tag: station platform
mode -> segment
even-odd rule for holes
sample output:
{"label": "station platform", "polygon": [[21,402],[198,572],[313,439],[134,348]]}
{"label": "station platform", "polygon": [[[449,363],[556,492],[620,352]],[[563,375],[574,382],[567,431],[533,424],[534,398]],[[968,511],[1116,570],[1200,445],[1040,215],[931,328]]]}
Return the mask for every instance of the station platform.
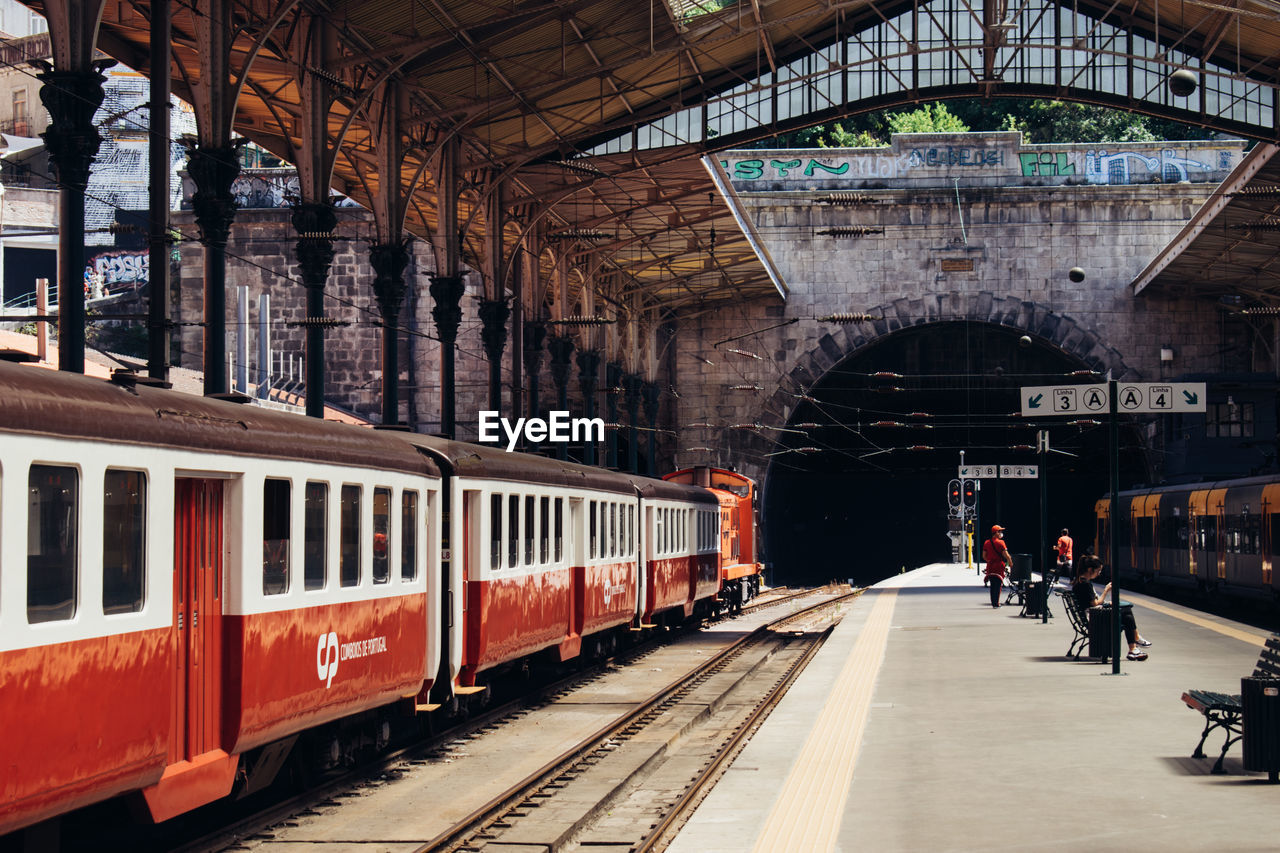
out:
{"label": "station platform", "polygon": [[1209,773],[1223,741],[1219,730],[1209,735],[1205,760],[1190,757],[1203,729],[1203,717],[1181,703],[1181,693],[1192,688],[1237,693],[1241,677],[1251,674],[1266,632],[1125,590],[1142,635],[1153,642],[1148,661],[1122,661],[1120,676],[1107,664],[1064,656],[1074,633],[1058,600],[1051,601],[1052,619],[1020,618],[1017,605],[994,609],[974,567],[937,563],[903,574],[868,589],[669,847],[672,853],[779,851],[1178,850],[1276,850],[1280,845],[1280,785],[1267,784],[1266,774],[1243,771],[1240,744],[1233,745],[1222,776]]}

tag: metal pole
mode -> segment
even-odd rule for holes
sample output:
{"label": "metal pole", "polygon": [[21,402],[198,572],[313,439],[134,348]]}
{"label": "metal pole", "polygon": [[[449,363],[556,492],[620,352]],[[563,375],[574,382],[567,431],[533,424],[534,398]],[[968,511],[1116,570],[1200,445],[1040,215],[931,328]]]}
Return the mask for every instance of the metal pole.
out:
{"label": "metal pole", "polygon": [[247,285],[239,285],[237,291],[236,372],[236,386],[234,390],[244,394],[248,394],[248,350],[249,294]]}
{"label": "metal pole", "polygon": [[151,8],[150,35],[151,67],[149,115],[149,253],[148,374],[151,379],[168,382],[170,350],[169,302],[169,250],[168,239],[170,202],[170,185],[172,166],[170,131],[170,78],[171,68],[170,45],[171,29],[169,3],[152,3]]}
{"label": "metal pole", "polygon": [[269,294],[264,293],[259,296],[258,309],[258,322],[259,326],[258,347],[258,374],[257,397],[261,399],[268,399],[271,379],[271,348],[269,322],[269,309],[270,299]]}
{"label": "metal pole", "polygon": [[[964,477],[961,471],[960,482],[960,529],[962,537],[961,544],[961,556],[967,570],[969,563],[969,539],[965,519],[966,517],[964,497]],[[964,465],[965,450],[959,450],[960,462],[960,468],[963,469]]]}
{"label": "metal pole", "polygon": [[1112,674],[1120,674],[1120,642],[1119,638],[1120,624],[1120,602],[1118,576],[1120,554],[1118,539],[1119,444],[1118,415],[1118,382],[1112,378],[1109,382],[1110,411],[1109,417],[1110,467],[1110,497],[1109,514],[1110,518],[1111,602],[1111,629]]}
{"label": "metal pole", "polygon": [[1047,472],[1046,465],[1049,437],[1049,430],[1042,430],[1038,433],[1039,467],[1038,473],[1039,487],[1040,513],[1040,546],[1041,582],[1041,603],[1042,623],[1047,623],[1048,615],[1048,587],[1047,583],[1049,576],[1048,566],[1045,555],[1048,547],[1047,518]]}

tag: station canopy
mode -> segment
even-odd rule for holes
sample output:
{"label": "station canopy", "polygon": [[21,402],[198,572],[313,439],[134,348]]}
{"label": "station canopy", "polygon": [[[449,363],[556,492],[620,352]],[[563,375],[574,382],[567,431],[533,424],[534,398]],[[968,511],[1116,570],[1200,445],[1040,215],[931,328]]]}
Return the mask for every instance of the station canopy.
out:
{"label": "station canopy", "polygon": [[[926,3],[814,0],[503,0],[199,0],[172,4],[175,93],[188,99],[202,83],[198,32],[224,7],[232,22],[232,78],[241,81],[235,131],[293,163],[302,144],[302,91],[312,77],[328,80],[337,98],[327,117],[330,141],[339,145],[334,188],[368,206],[379,190],[376,96],[393,79],[400,93],[399,133],[407,148],[395,179],[407,198],[405,230],[426,238],[437,230],[437,205],[431,165],[442,139],[461,139],[463,170],[475,185],[497,176],[512,182],[529,218],[542,217],[546,235],[602,232],[576,244],[597,270],[606,268],[655,300],[672,300],[689,308],[785,291],[701,158],[709,151],[738,146],[855,111],[961,94],[1069,96],[1150,111],[1143,98],[1168,101],[1162,83],[1173,64],[1193,65],[1205,76],[1199,101],[1181,108],[1189,121],[1209,112],[1259,139],[1280,139],[1280,107],[1275,100],[1280,54],[1280,3],[1275,0],[1203,0],[1053,3],[1049,0],[932,0]],[[147,71],[150,0],[106,0],[98,47],[133,68]],[[483,252],[481,202],[463,197],[470,261]],[[324,61],[312,61],[304,32],[316,15],[328,22]],[[1118,85],[1084,80],[1138,81],[1144,91],[1118,92]],[[31,0],[36,9],[81,0]]]}
{"label": "station canopy", "polygon": [[1216,301],[1225,308],[1247,314],[1280,315],[1280,146],[1261,143],[1253,148],[1167,247],[1148,266],[1132,284],[1133,293],[1156,292],[1193,296]]}

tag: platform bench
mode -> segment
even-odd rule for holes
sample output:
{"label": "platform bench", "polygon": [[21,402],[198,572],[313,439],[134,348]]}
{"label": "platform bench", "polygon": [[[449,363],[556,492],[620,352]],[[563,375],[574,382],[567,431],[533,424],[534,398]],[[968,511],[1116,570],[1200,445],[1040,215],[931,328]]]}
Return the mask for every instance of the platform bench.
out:
{"label": "platform bench", "polygon": [[[1209,734],[1216,728],[1225,729],[1226,736],[1218,758],[1210,772],[1217,774],[1224,773],[1223,762],[1230,747],[1242,738],[1243,730],[1243,709],[1241,694],[1227,694],[1205,690],[1189,690],[1182,695],[1182,702],[1205,717],[1205,728],[1191,757],[1204,758],[1203,746]],[[1280,678],[1280,634],[1273,634],[1266,640],[1252,677]]]}
{"label": "platform bench", "polygon": [[1059,590],[1058,594],[1061,598],[1070,623],[1075,633],[1066,656],[1078,659],[1085,649],[1089,638],[1089,630],[1087,613],[1082,612],[1074,595],[1071,590]]}

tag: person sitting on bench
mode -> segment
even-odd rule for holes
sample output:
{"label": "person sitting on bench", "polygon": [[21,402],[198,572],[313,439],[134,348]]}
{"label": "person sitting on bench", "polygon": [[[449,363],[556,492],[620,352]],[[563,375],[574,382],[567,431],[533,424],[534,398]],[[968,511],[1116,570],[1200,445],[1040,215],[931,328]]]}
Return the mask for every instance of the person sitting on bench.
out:
{"label": "person sitting on bench", "polygon": [[[1109,605],[1109,595],[1112,583],[1107,583],[1101,595],[1096,596],[1092,581],[1102,572],[1101,560],[1089,554],[1080,561],[1080,571],[1073,584],[1072,594],[1083,613],[1090,608]],[[1149,655],[1141,648],[1153,645],[1138,633],[1132,607],[1122,603],[1120,614],[1121,620],[1129,647],[1127,658],[1135,661],[1146,660]]]}

